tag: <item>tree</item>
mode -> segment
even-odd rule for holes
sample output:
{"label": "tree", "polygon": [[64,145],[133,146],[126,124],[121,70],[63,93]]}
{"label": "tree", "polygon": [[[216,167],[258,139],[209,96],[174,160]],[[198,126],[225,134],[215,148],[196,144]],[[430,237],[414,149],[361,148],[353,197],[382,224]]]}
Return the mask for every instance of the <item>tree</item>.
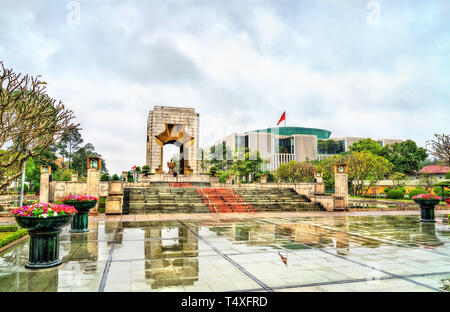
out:
{"label": "tree", "polygon": [[[360,152],[353,152],[343,158],[348,166],[348,177],[349,183],[354,195],[361,195],[365,190],[366,192],[381,179],[390,173],[392,169],[392,164],[383,157],[374,155],[370,152],[366,151]],[[367,180],[368,184],[366,188],[365,184]]]}
{"label": "tree", "polygon": [[20,176],[23,164],[31,157],[39,156],[50,146],[59,140],[65,135],[78,128],[79,124],[72,123],[74,116],[72,111],[65,108],[62,102],[51,98],[46,93],[45,82],[39,81],[39,76],[35,77],[14,73],[12,69],[5,69],[3,62],[0,62],[0,128],[0,169],[0,182],[0,190],[4,189],[15,179]]}
{"label": "tree", "polygon": [[318,140],[317,145],[318,143],[318,150],[319,154],[338,154],[344,151],[340,143],[340,142],[330,139],[328,140]]}
{"label": "tree", "polygon": [[449,135],[441,134],[443,135],[435,134],[436,140],[431,140],[427,141],[427,146],[428,146],[432,147],[428,150],[430,154],[443,161],[445,165],[450,166],[450,133]]}
{"label": "tree", "polygon": [[394,173],[390,175],[390,180],[392,180],[394,189],[399,189],[405,186],[406,182],[406,175],[403,173],[398,172],[394,172]]}
{"label": "tree", "polygon": [[75,129],[61,138],[61,139],[56,146],[57,149],[59,153],[63,158],[63,165],[64,163],[64,157],[68,157],[68,167],[70,170],[71,166],[71,161],[73,153],[78,149],[81,143],[83,143],[83,138],[82,140],[81,135],[78,129]]}
{"label": "tree", "polygon": [[327,189],[334,189],[335,184],[334,173],[334,165],[338,162],[342,162],[344,156],[338,155],[332,157],[328,157],[320,161],[318,165],[317,164],[317,169],[323,172],[323,176],[322,176],[324,184]]}
{"label": "tree", "polygon": [[382,148],[380,144],[376,141],[369,138],[367,138],[354,143],[353,144],[349,146],[349,151],[352,152],[359,152],[366,151],[370,152],[375,155],[380,155]]}
{"label": "tree", "polygon": [[424,187],[427,192],[431,192],[430,191],[436,182],[436,178],[430,173],[422,173],[419,178],[419,179],[421,183]]}
{"label": "tree", "polygon": [[[78,173],[80,177],[87,177],[87,157],[101,157],[101,155],[96,152],[94,147],[91,143],[87,143],[85,146],[81,147],[73,154],[72,165],[72,169]],[[101,164],[101,174],[108,173],[105,160],[102,159]]]}
{"label": "tree", "polygon": [[386,158],[389,162],[393,164],[393,171],[408,174],[412,173],[421,169],[421,165],[423,161],[427,159],[428,155],[426,149],[417,146],[415,142],[411,140],[409,140],[399,143],[395,143],[390,145],[386,145],[382,150],[380,155]]}
{"label": "tree", "polygon": [[66,168],[63,168],[57,171],[52,174],[54,180],[57,181],[71,181],[72,175],[72,170],[70,170]]}
{"label": "tree", "polygon": [[280,165],[275,172],[275,175],[278,181],[291,183],[296,182],[310,182],[314,181],[314,172],[316,171],[316,167],[312,163],[304,161],[304,162],[291,161]]}
{"label": "tree", "polygon": [[265,162],[261,157],[259,151],[250,152],[246,149],[242,151],[245,153],[243,159],[239,159],[236,157],[231,166],[230,171],[239,176],[243,176],[248,183],[248,176],[251,175],[253,176],[253,180],[256,180],[263,172],[261,166]]}
{"label": "tree", "polygon": [[217,171],[222,171],[230,169],[233,164],[233,157],[231,153],[232,152],[227,149],[226,145],[222,144],[219,143],[219,144],[210,148],[210,157],[209,162],[208,160],[209,165],[214,166],[219,170]]}

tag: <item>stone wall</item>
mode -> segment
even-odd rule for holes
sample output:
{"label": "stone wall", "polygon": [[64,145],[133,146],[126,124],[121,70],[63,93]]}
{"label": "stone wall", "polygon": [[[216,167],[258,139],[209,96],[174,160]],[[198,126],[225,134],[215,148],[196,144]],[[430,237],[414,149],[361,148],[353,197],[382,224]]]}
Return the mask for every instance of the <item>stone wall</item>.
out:
{"label": "stone wall", "polygon": [[60,200],[68,195],[83,194],[102,197],[107,197],[109,190],[109,181],[104,181],[100,182],[98,194],[94,195],[88,193],[88,187],[87,182],[58,181],[54,181],[50,183],[50,192],[49,201],[52,202]]}

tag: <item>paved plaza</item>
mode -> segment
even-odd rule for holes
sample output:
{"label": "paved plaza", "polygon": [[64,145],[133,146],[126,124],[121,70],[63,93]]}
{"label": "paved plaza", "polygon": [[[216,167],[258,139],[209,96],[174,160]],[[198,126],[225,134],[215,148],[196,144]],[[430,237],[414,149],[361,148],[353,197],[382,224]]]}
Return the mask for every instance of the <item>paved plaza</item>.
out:
{"label": "paved plaza", "polygon": [[[185,214],[104,216],[90,218],[90,232],[86,234],[72,234],[68,232],[70,226],[66,227],[61,235],[60,255],[64,264],[55,268],[33,271],[23,267],[28,258],[28,240],[0,255],[0,291],[50,291],[73,292],[122,291],[127,292],[196,291],[382,291],[417,292],[450,291],[450,226],[443,221],[449,211],[437,211],[437,224],[426,224],[419,222],[420,217],[417,212],[327,213],[318,212],[296,213],[224,214]],[[2,222],[15,222],[11,219]]]}

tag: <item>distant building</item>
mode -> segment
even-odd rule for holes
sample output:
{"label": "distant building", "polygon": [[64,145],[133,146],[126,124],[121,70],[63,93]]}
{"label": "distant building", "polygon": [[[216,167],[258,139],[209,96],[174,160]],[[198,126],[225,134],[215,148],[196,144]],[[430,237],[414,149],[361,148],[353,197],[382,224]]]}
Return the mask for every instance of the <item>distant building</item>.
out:
{"label": "distant building", "polygon": [[[277,169],[279,165],[290,161],[321,160],[339,153],[347,151],[350,145],[358,141],[367,138],[357,137],[331,138],[339,143],[340,145],[336,153],[323,154],[318,148],[318,140],[330,140],[331,131],[322,129],[298,127],[277,127],[250,131],[240,134],[234,133],[219,141],[216,146],[224,145],[232,158],[237,157],[243,157],[241,151],[248,149],[250,152],[259,151],[262,158],[270,162],[264,169],[269,170],[273,170]],[[377,142],[382,146],[403,141],[392,139],[378,139]]]}
{"label": "distant building", "polygon": [[420,171],[418,171],[419,176],[421,174],[432,174],[433,176],[434,177],[440,180],[445,179],[445,175],[450,171],[450,167],[448,166],[432,165],[431,165],[423,167]]}

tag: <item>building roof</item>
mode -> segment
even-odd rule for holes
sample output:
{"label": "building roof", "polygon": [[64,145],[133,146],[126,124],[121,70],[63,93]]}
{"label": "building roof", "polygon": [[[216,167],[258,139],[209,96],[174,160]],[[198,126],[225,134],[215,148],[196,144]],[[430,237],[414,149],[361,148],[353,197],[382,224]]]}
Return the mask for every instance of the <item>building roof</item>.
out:
{"label": "building roof", "polygon": [[448,166],[433,165],[429,165],[422,168],[419,172],[419,173],[423,173],[440,174],[445,174],[450,171],[450,167]]}
{"label": "building roof", "polygon": [[327,139],[331,136],[331,131],[326,130],[322,129],[311,128],[297,127],[274,127],[276,128],[258,129],[260,130],[248,131],[251,132],[260,132],[271,133],[279,135],[284,135],[289,136],[297,134],[302,135],[316,135],[318,139]]}

